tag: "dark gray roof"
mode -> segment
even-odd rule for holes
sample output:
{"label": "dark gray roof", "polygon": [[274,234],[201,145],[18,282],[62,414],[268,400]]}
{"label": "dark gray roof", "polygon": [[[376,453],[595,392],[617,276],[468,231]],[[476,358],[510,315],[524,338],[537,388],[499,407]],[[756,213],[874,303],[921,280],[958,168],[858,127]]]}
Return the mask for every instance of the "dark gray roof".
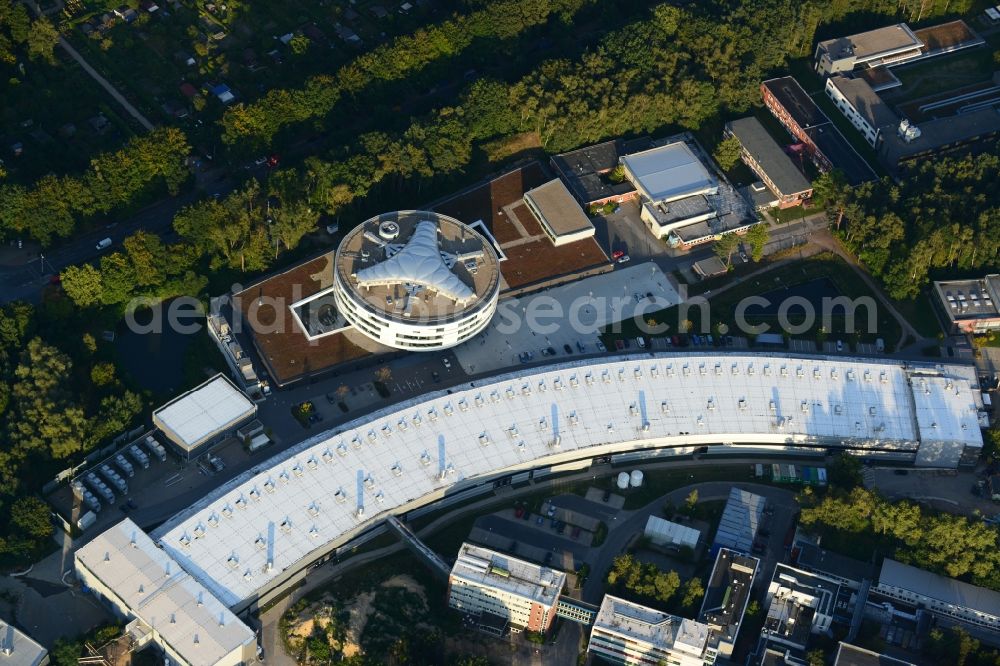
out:
{"label": "dark gray roof", "polygon": [[873,128],[894,127],[899,124],[899,118],[872,88],[866,80],[859,78],[849,78],[839,75],[830,78],[830,83],[845,97],[847,101]]}
{"label": "dark gray roof", "polygon": [[797,562],[799,567],[813,572],[826,574],[858,583],[865,579],[874,580],[875,568],[873,564],[831,552],[811,544],[800,544]]}
{"label": "dark gray roof", "polygon": [[834,666],[914,666],[911,662],[907,662],[865,649],[854,646],[850,644],[841,642],[835,659]]}
{"label": "dark gray roof", "polygon": [[600,174],[613,170],[617,166],[620,156],[650,148],[651,140],[647,137],[627,141],[617,139],[563,153],[552,157],[551,162],[575,197],[584,204],[612,196],[630,194],[635,188],[627,180],[617,184],[609,184]]}
{"label": "dark gray roof", "polygon": [[1000,134],[1000,110],[994,106],[918,123],[917,127],[921,130],[921,136],[908,143],[901,139],[896,132],[883,132],[884,139],[879,148],[881,154],[891,168],[895,169],[898,161],[924,153],[929,153],[953,144],[959,145]]}
{"label": "dark gray roof", "polygon": [[791,195],[811,189],[811,185],[794,163],[756,118],[752,116],[728,122],[726,127],[740,142],[744,149],[763,170],[783,195]]}
{"label": "dark gray roof", "polygon": [[804,129],[830,122],[828,118],[794,78],[790,76],[767,80],[761,84],[772,94],[791,116],[798,126]]}
{"label": "dark gray roof", "polygon": [[808,129],[806,133],[819,149],[830,161],[835,169],[840,169],[851,186],[855,186],[865,182],[876,180],[877,176],[870,166],[854,149],[832,123],[828,123]]}

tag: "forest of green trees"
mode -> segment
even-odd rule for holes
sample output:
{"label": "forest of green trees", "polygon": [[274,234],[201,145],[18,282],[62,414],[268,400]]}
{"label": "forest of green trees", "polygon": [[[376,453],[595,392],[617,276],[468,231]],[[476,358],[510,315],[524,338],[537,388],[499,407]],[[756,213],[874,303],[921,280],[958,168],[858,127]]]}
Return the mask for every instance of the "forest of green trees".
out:
{"label": "forest of green trees", "polygon": [[898,184],[887,180],[868,183],[851,190],[836,173],[822,175],[816,184],[817,199],[846,220],[839,232],[846,246],[857,254],[871,273],[882,281],[891,297],[908,300],[917,295],[934,271],[982,271],[997,268],[1000,261],[1000,191],[992,185],[1000,181],[1000,154],[987,152],[979,155],[942,158],[923,161]]}
{"label": "forest of green trees", "polygon": [[126,429],[146,407],[141,396],[124,388],[94,337],[81,331],[79,324],[50,306],[39,310],[25,303],[13,303],[0,307],[0,442],[0,563],[8,564],[23,561],[35,555],[52,530],[47,507],[34,495],[53,474],[92,449],[98,444]]}
{"label": "forest of green trees", "polygon": [[891,502],[872,491],[860,487],[847,492],[832,491],[821,499],[806,494],[800,518],[802,524],[835,531],[848,536],[857,535],[876,538],[883,547],[881,554],[926,570],[955,578],[961,578],[980,586],[1000,590],[1000,552],[997,547],[999,533],[997,528],[983,522],[949,514],[930,512],[909,501]]}

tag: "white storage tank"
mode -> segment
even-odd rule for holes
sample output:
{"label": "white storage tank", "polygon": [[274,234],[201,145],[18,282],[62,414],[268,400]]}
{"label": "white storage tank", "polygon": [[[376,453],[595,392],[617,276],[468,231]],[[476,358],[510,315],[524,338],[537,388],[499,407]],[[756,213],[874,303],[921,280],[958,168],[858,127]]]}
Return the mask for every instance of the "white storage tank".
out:
{"label": "white storage tank", "polygon": [[642,471],[638,470],[631,471],[630,480],[630,485],[635,488],[637,488],[641,486],[643,482],[644,476]]}
{"label": "white storage tank", "polygon": [[620,490],[625,490],[629,485],[630,477],[627,472],[620,472],[617,478],[617,485]]}

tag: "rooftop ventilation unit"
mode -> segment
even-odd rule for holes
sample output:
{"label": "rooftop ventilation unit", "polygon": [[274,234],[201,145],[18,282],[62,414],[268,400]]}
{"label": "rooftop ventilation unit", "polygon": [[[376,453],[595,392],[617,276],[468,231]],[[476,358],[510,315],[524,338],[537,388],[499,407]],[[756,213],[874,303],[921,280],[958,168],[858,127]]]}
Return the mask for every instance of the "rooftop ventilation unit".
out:
{"label": "rooftop ventilation unit", "polygon": [[334,495],[335,500],[339,503],[344,503],[347,498],[346,494],[342,488],[338,488]]}
{"label": "rooftop ventilation unit", "polygon": [[392,465],[391,468],[393,475],[398,477],[402,475],[403,472],[400,464],[398,461]]}

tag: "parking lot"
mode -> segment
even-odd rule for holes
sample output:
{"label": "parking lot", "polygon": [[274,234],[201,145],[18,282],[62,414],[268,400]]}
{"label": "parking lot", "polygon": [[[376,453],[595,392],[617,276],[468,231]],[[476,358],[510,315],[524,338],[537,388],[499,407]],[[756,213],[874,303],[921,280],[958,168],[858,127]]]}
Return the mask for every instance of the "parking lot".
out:
{"label": "parking lot", "polygon": [[598,332],[604,327],[624,319],[678,304],[681,300],[673,283],[655,263],[647,262],[557,287],[522,298],[503,300],[492,322],[485,331],[453,350],[463,369],[470,374],[486,372],[518,364],[520,354],[529,352],[530,356],[522,356],[523,361],[540,360],[545,356],[600,352]]}

